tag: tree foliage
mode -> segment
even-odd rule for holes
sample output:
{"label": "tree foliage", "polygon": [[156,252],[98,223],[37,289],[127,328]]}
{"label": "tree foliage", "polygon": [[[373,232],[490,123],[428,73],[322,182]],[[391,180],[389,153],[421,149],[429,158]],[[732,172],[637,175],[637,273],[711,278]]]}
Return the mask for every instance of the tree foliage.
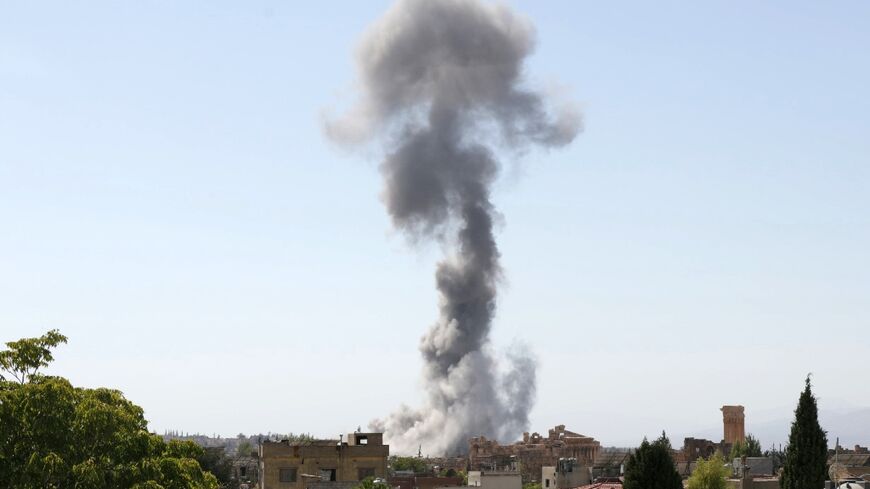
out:
{"label": "tree foliage", "polygon": [[224,488],[229,488],[233,482],[233,459],[228,456],[223,447],[204,447],[201,455],[196,458],[203,470],[209,472],[215,476],[219,487]]}
{"label": "tree foliage", "polygon": [[389,485],[382,479],[376,479],[373,477],[369,477],[362,480],[356,487],[356,489],[391,489]]}
{"label": "tree foliage", "polygon": [[[22,385],[30,379],[38,374],[39,369],[48,365],[53,359],[51,349],[67,341],[67,337],[61,334],[56,330],[51,330],[41,337],[35,338],[25,338],[15,341],[6,342],[7,349],[0,352],[0,369],[6,372]],[[0,380],[6,380],[4,376],[0,373]]]}
{"label": "tree foliage", "polygon": [[390,466],[393,471],[412,471],[416,474],[427,472],[428,468],[426,463],[422,458],[416,457],[410,457],[394,456],[390,458]]}
{"label": "tree foliage", "polygon": [[687,482],[687,489],[725,489],[727,486],[727,479],[732,471],[725,465],[725,460],[719,452],[717,452],[707,460],[702,458],[697,461],[697,466],[690,477]]}
{"label": "tree foliage", "polygon": [[772,446],[771,449],[764,451],[763,456],[766,457],[771,458],[773,463],[774,472],[778,472],[783,466],[785,461],[785,452],[782,450]]}
{"label": "tree foliage", "polygon": [[805,388],[800,396],[791,428],[788,445],[785,451],[785,461],[780,482],[782,489],[818,489],[823,487],[826,478],[827,444],[826,434],[819,424],[817,403],[811,389],[810,376],[805,380]]}
{"label": "tree foliage", "polygon": [[52,358],[50,348],[67,340],[55,330],[42,337],[7,343],[10,349],[3,352],[3,369],[12,374],[16,381],[0,380],[0,481],[9,489],[100,489],[119,488],[148,489],[212,489],[216,487],[215,477],[201,470],[196,458],[202,455],[202,449],[190,441],[164,443],[161,438],[148,432],[142,409],[129,401],[119,391],[105,388],[92,389],[76,388],[63,378],[37,375],[38,368],[48,365]]}
{"label": "tree foliage", "polygon": [[629,457],[625,468],[624,489],[682,489],[682,480],[675,467],[671,452],[671,445],[664,432],[660,438],[651,443],[644,439],[639,448]]}
{"label": "tree foliage", "polygon": [[733,445],[729,457],[731,460],[745,456],[748,457],[762,457],[762,451],[760,443],[752,434],[746,436],[745,442],[736,441]]}

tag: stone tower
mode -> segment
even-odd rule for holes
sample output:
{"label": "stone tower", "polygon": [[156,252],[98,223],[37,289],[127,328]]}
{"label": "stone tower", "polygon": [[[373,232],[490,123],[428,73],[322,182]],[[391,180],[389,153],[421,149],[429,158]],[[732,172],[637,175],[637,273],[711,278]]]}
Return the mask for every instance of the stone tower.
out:
{"label": "stone tower", "polygon": [[744,407],[740,405],[726,405],[721,408],[723,414],[724,440],[725,444],[732,444],[738,441],[745,442],[744,421]]}

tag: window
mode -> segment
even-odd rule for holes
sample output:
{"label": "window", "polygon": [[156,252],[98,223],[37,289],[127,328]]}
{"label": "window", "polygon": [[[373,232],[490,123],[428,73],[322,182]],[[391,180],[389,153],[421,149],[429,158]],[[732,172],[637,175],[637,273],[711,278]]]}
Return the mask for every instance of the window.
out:
{"label": "window", "polygon": [[242,466],[240,467],[239,468],[239,476],[241,477],[245,477],[246,475],[246,468],[248,467]]}
{"label": "window", "polygon": [[357,445],[367,445],[368,443],[368,437],[366,436],[358,436],[356,437]]}
{"label": "window", "polygon": [[549,488],[550,486],[550,479],[546,479],[545,487]]}
{"label": "window", "polygon": [[358,480],[362,481],[363,480],[370,477],[375,477],[375,469],[373,468],[358,468]]}
{"label": "window", "polygon": [[279,468],[279,482],[296,482],[297,476],[297,468]]}
{"label": "window", "polygon": [[336,469],[320,469],[320,475],[321,481],[336,481]]}

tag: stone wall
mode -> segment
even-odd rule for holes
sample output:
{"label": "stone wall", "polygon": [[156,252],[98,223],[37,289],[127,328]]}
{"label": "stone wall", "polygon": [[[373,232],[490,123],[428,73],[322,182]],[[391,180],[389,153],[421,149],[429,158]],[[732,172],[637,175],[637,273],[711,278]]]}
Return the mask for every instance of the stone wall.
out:
{"label": "stone wall", "polygon": [[721,408],[723,415],[723,420],[724,442],[731,445],[737,441],[745,442],[744,423],[745,419],[744,412],[744,407],[740,405],[735,405],[731,406],[727,405]]}
{"label": "stone wall", "polygon": [[513,470],[521,472],[524,482],[540,481],[543,466],[556,466],[560,458],[575,458],[578,466],[591,466],[600,449],[600,443],[593,438],[566,430],[564,425],[559,425],[548,431],[548,435],[544,437],[537,433],[524,433],[522,441],[507,445],[501,445],[496,441],[481,437],[472,438],[469,442],[469,466],[471,470]]}

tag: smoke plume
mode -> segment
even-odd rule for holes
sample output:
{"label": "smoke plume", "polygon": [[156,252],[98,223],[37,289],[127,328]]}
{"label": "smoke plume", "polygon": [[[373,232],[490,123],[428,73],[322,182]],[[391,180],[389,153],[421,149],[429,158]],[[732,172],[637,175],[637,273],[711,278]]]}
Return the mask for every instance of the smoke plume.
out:
{"label": "smoke plume", "polygon": [[469,437],[479,435],[513,440],[527,427],[529,412],[534,402],[536,362],[525,350],[511,351],[499,362],[488,346],[501,271],[493,227],[496,212],[491,201],[491,187],[499,171],[495,150],[521,152],[532,144],[555,148],[569,143],[580,130],[580,116],[571,106],[553,110],[540,94],[524,87],[523,63],[534,47],[533,25],[504,6],[473,0],[399,0],[364,36],[357,52],[360,100],[344,117],[326,122],[326,133],[335,141],[355,145],[380,137],[387,143],[387,153],[380,168],[385,180],[383,199],[395,227],[415,241],[434,238],[446,244],[450,255],[437,265],[436,282],[440,297],[440,316],[422,338],[420,348],[424,361],[424,385],[428,396],[420,410],[403,406],[389,417],[371,422],[373,429],[381,430],[398,453],[414,452],[420,443],[429,454],[464,453]]}

